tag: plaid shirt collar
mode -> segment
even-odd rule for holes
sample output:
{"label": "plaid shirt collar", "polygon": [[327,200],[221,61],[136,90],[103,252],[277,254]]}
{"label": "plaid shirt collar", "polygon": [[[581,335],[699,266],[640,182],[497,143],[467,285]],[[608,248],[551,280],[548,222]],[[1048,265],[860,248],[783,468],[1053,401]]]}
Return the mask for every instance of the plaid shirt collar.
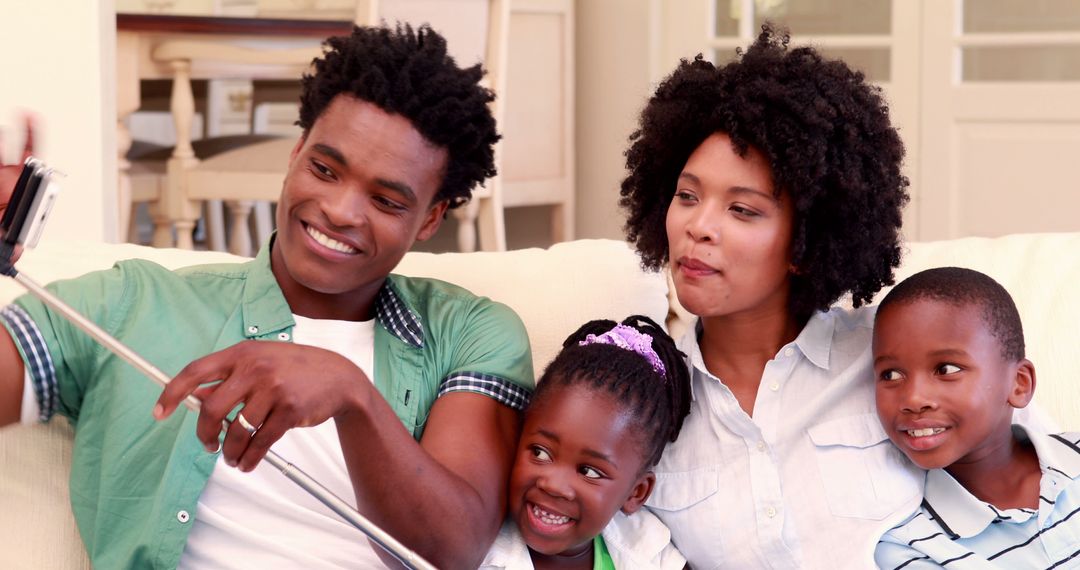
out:
{"label": "plaid shirt collar", "polygon": [[[276,231],[264,245],[251,263],[243,298],[244,324],[247,338],[254,338],[282,330],[294,325],[291,311],[271,268],[271,248],[276,235]],[[375,300],[376,318],[383,327],[403,342],[415,348],[424,348],[424,328],[419,315],[408,306],[394,286],[392,277],[387,276]]]}
{"label": "plaid shirt collar", "polygon": [[379,292],[375,302],[376,317],[381,325],[403,342],[415,348],[424,348],[424,328],[419,316],[407,306],[395,289],[391,279],[387,278]]}

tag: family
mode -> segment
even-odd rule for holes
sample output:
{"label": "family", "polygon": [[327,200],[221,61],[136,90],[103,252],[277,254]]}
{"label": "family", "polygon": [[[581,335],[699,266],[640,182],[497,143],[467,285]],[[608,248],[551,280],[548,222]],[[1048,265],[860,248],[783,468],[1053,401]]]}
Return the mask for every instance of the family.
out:
{"label": "family", "polygon": [[[96,568],[370,568],[398,563],[260,460],[272,446],[438,568],[524,569],[529,568],[1070,568],[1080,561],[1080,434],[1052,434],[1013,412],[1028,405],[1037,383],[1015,304],[1006,290],[982,273],[958,268],[929,269],[896,285],[877,308],[866,305],[892,278],[901,258],[901,212],[908,199],[901,141],[880,91],[844,63],[805,47],[789,47],[786,34],[769,26],[731,63],[718,67],[700,57],[682,61],[647,101],[630,141],[620,199],[627,237],[648,270],[670,270],[679,302],[698,319],[680,340],[646,317],[583,323],[534,382],[529,341],[520,319],[507,307],[445,282],[391,273],[414,242],[427,240],[494,170],[493,146],[499,138],[479,66],[459,68],[437,31],[403,25],[353,29],[352,35],[332,38],[302,83],[299,127],[277,209],[277,230],[252,261],[169,270],[139,259],[49,286],[53,292],[174,378],[163,392],[40,302],[26,295],[0,311],[0,425],[46,421],[59,412],[75,427],[71,507],[91,561]],[[9,201],[19,165],[0,165],[0,203]],[[203,401],[200,413],[177,409],[190,394]]]}

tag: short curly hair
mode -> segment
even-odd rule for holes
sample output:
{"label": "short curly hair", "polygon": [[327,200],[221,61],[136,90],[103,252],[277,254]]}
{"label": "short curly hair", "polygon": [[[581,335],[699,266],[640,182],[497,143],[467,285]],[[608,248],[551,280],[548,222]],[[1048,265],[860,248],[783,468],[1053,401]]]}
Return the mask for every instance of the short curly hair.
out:
{"label": "short curly hair", "polygon": [[452,209],[470,200],[474,186],[495,175],[494,146],[499,139],[494,118],[488,106],[494,99],[494,92],[478,84],[485,73],[479,64],[463,69],[459,67],[448,53],[446,39],[426,25],[413,29],[409,24],[399,24],[393,29],[386,27],[355,27],[350,35],[331,37],[324,42],[324,55],[313,62],[314,72],[303,76],[298,125],[307,133],[335,97],[345,94],[374,104],[387,112],[405,117],[430,142],[448,151],[448,163],[442,184],[435,196],[435,201],[447,200]]}
{"label": "short curly hair", "polygon": [[916,273],[901,282],[886,295],[879,305],[877,314],[882,314],[886,308],[892,305],[902,305],[920,300],[932,300],[958,307],[973,306],[978,310],[982,321],[999,343],[1002,358],[1013,363],[1025,358],[1025,342],[1021,318],[1013,299],[1007,290],[990,276],[975,270],[956,267],[938,267]]}
{"label": "short curly hair", "polygon": [[794,206],[791,257],[793,267],[789,309],[802,316],[826,309],[850,291],[855,307],[870,301],[878,289],[893,282],[893,269],[900,263],[901,210],[908,200],[908,180],[900,173],[905,147],[889,119],[888,109],[879,89],[841,61],[827,60],[811,47],[788,48],[789,36],[766,23],[756,41],[733,62],[718,68],[699,55],[692,61],[684,60],[660,85],[643,110],[626,154],[628,174],[622,183],[620,205],[627,213],[625,232],[638,251],[644,268],[658,271],[669,261],[666,217],[680,173],[693,151],[713,133],[726,133],[741,157],[753,146],[768,159],[778,194],[788,192]]}

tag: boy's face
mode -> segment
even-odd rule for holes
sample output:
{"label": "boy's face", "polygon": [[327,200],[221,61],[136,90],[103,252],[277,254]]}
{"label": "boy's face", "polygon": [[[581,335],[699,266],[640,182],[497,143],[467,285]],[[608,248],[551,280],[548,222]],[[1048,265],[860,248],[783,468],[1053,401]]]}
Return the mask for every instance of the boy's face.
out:
{"label": "boy's face", "polygon": [[639,509],[650,494],[655,477],[651,472],[642,474],[644,460],[641,441],[633,419],[615,399],[607,393],[575,386],[556,388],[528,409],[509,485],[509,509],[527,544],[535,552],[547,555],[575,556],[588,553],[592,547],[592,540],[619,510],[629,514]]}
{"label": "boy's face", "polygon": [[[272,268],[293,311],[303,315],[313,300],[337,300],[346,308],[350,298],[373,298],[385,279],[415,241],[428,239],[438,229],[447,206],[446,201],[432,202],[441,185],[447,165],[447,151],[430,143],[403,116],[390,114],[373,104],[343,94],[334,99],[294,148],[277,211],[278,231],[272,253]],[[354,315],[308,315],[321,318],[350,318]]]}
{"label": "boy's face", "polygon": [[991,333],[981,314],[981,307],[971,304],[957,305],[929,299],[917,299],[888,306],[877,315],[873,344],[877,410],[882,424],[892,441],[916,464],[925,469],[942,468],[979,462],[1010,450],[1012,409],[1025,406],[1030,400],[1034,387],[1034,371],[1029,361],[1010,362],[1003,357],[1000,343]]}

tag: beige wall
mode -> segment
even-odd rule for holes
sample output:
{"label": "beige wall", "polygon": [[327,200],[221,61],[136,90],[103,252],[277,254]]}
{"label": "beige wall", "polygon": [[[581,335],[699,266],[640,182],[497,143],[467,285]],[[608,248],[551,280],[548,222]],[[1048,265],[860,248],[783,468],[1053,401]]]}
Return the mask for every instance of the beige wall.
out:
{"label": "beige wall", "polygon": [[652,88],[650,65],[653,41],[651,12],[653,3],[648,0],[578,0],[575,6],[577,19],[576,94],[577,195],[576,236],[584,238],[622,238],[623,215],[617,206],[619,185],[624,173],[624,151],[640,110]]}
{"label": "beige wall", "polygon": [[61,181],[63,191],[53,212],[45,239],[79,239],[97,241],[115,240],[115,84],[113,68],[114,26],[112,0],[35,0],[31,2],[6,2],[0,22],[0,48],[4,53],[4,84],[0,92],[0,125],[6,134],[3,151],[6,159],[16,158],[22,140],[20,111],[27,110],[40,118],[36,154],[68,176]]}

